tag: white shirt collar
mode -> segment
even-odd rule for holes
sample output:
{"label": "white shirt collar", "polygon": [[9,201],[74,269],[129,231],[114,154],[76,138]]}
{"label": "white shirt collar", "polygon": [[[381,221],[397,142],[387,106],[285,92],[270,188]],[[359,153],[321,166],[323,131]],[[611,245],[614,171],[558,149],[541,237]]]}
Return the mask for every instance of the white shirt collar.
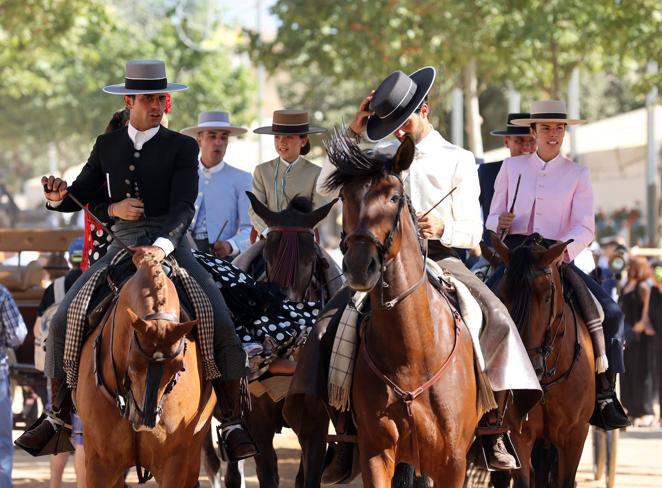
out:
{"label": "white shirt collar", "polygon": [[128,126],[128,134],[133,143],[136,150],[141,150],[144,144],[154,137],[160,129],[160,125],[149,129],[145,131],[138,131],[129,121]]}
{"label": "white shirt collar", "polygon": [[546,168],[548,164],[561,159],[562,157],[561,153],[560,153],[555,157],[547,162],[541,159],[536,150],[535,154],[535,157],[538,161],[543,169],[545,169]]}
{"label": "white shirt collar", "polygon": [[225,165],[225,161],[222,161],[216,165],[210,168],[207,168],[202,162],[200,157],[198,158],[199,164],[199,168],[202,172],[204,176],[209,177],[219,172],[223,169]]}
{"label": "white shirt collar", "polygon": [[420,157],[421,156],[428,153],[438,151],[438,144],[445,142],[444,137],[435,129],[433,129],[415,146],[416,156]]}
{"label": "white shirt collar", "polygon": [[279,158],[280,161],[283,165],[288,166],[293,166],[297,163],[302,159],[300,155],[296,160],[291,163],[289,163],[280,157]]}

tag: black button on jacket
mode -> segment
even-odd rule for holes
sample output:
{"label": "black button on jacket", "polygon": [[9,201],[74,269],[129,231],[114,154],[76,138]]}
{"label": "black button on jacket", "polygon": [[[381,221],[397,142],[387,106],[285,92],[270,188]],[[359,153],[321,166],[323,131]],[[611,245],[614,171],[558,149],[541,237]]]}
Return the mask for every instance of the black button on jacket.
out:
{"label": "black button on jacket", "polygon": [[[157,237],[168,238],[176,246],[188,227],[194,215],[194,204],[198,191],[198,146],[196,141],[192,138],[161,126],[156,135],[144,144],[140,151],[135,150],[126,128],[111,133],[100,135],[97,139],[87,162],[68,190],[84,204],[92,202],[95,211],[102,219],[107,216],[107,209],[110,204],[124,200],[128,196],[137,197],[136,190],[143,201],[147,218],[168,216]],[[54,211],[71,212],[79,210],[78,206],[68,196]],[[107,185],[110,180],[110,198]],[[134,156],[139,152],[139,157]]]}

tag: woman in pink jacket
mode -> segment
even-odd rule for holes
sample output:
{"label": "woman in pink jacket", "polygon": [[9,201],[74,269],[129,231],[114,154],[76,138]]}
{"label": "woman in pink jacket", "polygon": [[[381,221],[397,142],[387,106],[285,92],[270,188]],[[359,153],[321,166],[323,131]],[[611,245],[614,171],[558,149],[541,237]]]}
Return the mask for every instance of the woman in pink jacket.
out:
{"label": "woman in pink jacket", "polygon": [[[623,413],[614,390],[616,374],[624,372],[623,349],[623,312],[598,283],[574,265],[573,259],[593,241],[595,233],[593,196],[589,170],[562,155],[561,149],[567,125],[584,122],[568,118],[564,102],[555,100],[534,102],[529,119],[516,119],[511,122],[517,125],[530,125],[531,134],[537,140],[537,151],[531,154],[507,158],[504,162],[495,182],[495,190],[486,224],[487,228],[499,234],[508,233],[505,242],[511,248],[520,244],[530,235],[536,233],[549,240],[558,241],[574,240],[566,248],[564,259],[581,278],[600,303],[605,313],[603,328],[609,369],[598,375],[597,403],[605,424],[610,428],[621,428],[629,425],[628,419]],[[513,203],[518,180],[520,181],[513,211],[508,211]],[[495,282],[501,272],[492,277],[491,283]]]}

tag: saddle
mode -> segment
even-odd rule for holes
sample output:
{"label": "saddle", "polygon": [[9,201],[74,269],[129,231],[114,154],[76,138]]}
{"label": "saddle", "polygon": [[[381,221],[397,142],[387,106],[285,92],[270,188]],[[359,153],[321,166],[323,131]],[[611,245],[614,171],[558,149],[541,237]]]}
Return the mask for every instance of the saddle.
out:
{"label": "saddle", "polygon": [[[115,300],[121,288],[127,280],[131,278],[136,271],[136,269],[129,254],[127,257],[121,260],[113,266],[109,266],[106,270],[105,275],[95,290],[89,305],[89,312],[87,318],[87,328],[88,334],[95,329],[101,322]],[[186,293],[180,280],[173,278],[172,268],[164,261],[162,267],[164,272],[174,283],[180,303],[181,314],[187,316],[191,319],[195,319],[195,314],[194,309]]]}

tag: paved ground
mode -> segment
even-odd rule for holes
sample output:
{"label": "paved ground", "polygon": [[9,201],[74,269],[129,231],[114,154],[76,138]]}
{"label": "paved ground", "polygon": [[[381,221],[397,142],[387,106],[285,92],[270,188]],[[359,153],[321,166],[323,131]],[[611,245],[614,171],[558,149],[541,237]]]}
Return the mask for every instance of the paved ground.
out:
{"label": "paved ground", "polygon": [[[616,482],[615,486],[619,488],[645,488],[662,487],[662,428],[650,428],[648,429],[632,429],[621,434],[618,446],[618,457]],[[22,488],[47,488],[49,476],[48,461],[40,458],[33,458],[21,452],[16,453],[14,468],[14,486]],[[277,437],[277,444],[282,487],[289,488],[293,486],[293,481],[298,465],[298,443],[290,430]],[[592,469],[592,459],[589,442],[587,442],[578,477],[579,487],[590,488],[605,486],[604,480],[594,481]],[[252,463],[247,463],[247,488],[258,488],[257,480]],[[63,488],[75,488],[73,468],[70,460],[64,479]],[[363,486],[358,480],[352,484],[344,486],[358,487]],[[210,487],[209,482],[203,476],[202,487]],[[130,484],[136,487],[135,474],[131,475]],[[143,486],[156,487],[153,482]]]}

